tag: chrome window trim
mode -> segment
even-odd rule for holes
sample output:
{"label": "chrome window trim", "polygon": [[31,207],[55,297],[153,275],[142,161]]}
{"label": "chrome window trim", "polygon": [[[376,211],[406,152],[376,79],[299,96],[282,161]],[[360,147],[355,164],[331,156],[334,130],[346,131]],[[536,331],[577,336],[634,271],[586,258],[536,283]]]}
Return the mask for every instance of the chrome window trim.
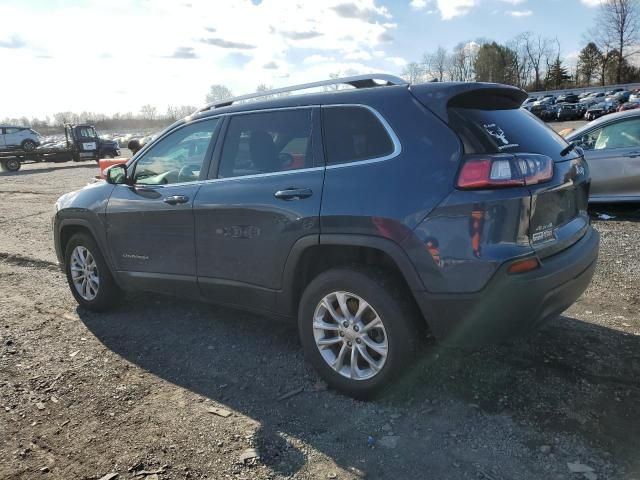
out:
{"label": "chrome window trim", "polygon": [[[378,119],[389,136],[393,144],[394,148],[390,154],[380,157],[375,157],[370,159],[350,161],[333,165],[326,165],[326,169],[333,169],[350,167],[358,165],[363,165],[381,162],[393,159],[402,153],[402,146],[400,141],[395,132],[386,119],[374,108],[368,105],[362,104],[332,104],[328,105],[322,105],[322,108],[347,107],[358,107],[367,109]],[[323,134],[323,136],[323,142],[325,139]]]}
{"label": "chrome window trim", "polygon": [[274,172],[255,174],[246,175],[230,177],[222,178],[209,179],[201,181],[203,184],[230,181],[234,181],[245,179],[253,179],[257,178],[277,176],[282,175],[289,175],[297,173],[317,171],[324,170],[325,168],[323,165],[318,167],[314,167],[297,169]]}
{"label": "chrome window trim", "polygon": [[[148,149],[157,142],[171,133],[189,124],[212,119],[221,119],[238,115],[270,112],[288,110],[311,109],[315,107],[327,108],[342,107],[357,107],[369,110],[381,123],[392,141],[394,149],[391,153],[385,156],[362,160],[357,160],[333,165],[329,165],[291,170],[247,175],[231,177],[200,180],[162,185],[155,185],[137,184],[133,185],[147,188],[176,186],[197,184],[202,185],[212,183],[245,179],[252,179],[282,175],[331,169],[344,168],[381,162],[393,159],[402,153],[402,146],[400,141],[395,132],[386,119],[374,108],[368,105],[353,103],[347,103],[345,104],[338,104],[318,105],[314,104],[289,107],[280,107],[264,109],[246,110],[246,111],[222,113],[218,115],[211,115],[184,123],[169,131],[156,139],[148,145]],[[147,149],[145,147],[140,153]]]}

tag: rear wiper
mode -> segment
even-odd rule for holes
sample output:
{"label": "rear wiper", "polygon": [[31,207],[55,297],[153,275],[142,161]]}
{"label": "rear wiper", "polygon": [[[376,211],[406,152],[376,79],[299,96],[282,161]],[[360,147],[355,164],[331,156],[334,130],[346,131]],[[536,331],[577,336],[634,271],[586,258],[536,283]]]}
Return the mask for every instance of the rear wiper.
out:
{"label": "rear wiper", "polygon": [[560,154],[563,158],[565,156],[573,150],[575,149],[576,145],[574,142],[570,142],[567,147],[564,148],[560,153]]}

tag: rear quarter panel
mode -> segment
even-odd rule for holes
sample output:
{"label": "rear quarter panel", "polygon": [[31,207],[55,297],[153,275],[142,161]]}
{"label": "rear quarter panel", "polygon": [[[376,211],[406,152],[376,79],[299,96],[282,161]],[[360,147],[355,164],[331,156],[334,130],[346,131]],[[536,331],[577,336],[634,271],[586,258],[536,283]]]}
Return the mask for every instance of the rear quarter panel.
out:
{"label": "rear quarter panel", "polygon": [[360,162],[331,166],[326,169],[321,211],[321,234],[347,233],[382,236],[400,243],[452,189],[462,148],[460,142],[450,129],[423,106],[405,89],[388,90],[384,96],[377,95],[365,102],[383,116],[399,139],[401,150],[397,157],[377,162]]}

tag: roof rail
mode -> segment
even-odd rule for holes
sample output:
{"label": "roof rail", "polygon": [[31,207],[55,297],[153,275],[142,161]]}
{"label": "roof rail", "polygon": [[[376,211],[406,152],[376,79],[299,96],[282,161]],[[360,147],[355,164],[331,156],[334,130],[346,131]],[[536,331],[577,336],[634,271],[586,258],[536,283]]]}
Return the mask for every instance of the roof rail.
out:
{"label": "roof rail", "polygon": [[[196,111],[201,112],[214,108],[219,108],[232,105],[237,102],[247,100],[284,93],[288,93],[296,91],[325,86],[338,85],[350,85],[356,88],[366,88],[382,86],[401,85],[408,85],[408,82],[399,77],[387,74],[366,74],[354,76],[345,77],[326,80],[263,91],[217,101],[209,103]],[[375,79],[386,83],[376,83]]]}

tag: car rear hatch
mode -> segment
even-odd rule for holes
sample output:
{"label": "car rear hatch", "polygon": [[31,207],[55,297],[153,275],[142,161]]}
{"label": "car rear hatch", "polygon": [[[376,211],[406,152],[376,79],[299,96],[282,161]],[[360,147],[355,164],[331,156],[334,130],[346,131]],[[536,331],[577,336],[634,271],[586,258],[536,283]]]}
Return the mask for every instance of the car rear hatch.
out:
{"label": "car rear hatch", "polygon": [[[523,175],[523,182],[519,185],[512,183],[481,188],[521,188],[530,194],[530,203],[528,235],[530,244],[540,258],[547,257],[567,248],[579,240],[586,232],[589,224],[587,209],[590,177],[587,165],[579,149],[570,149],[566,141],[528,111],[519,107],[526,96],[524,92],[515,88],[491,84],[480,84],[474,88],[473,84],[458,93],[439,100],[434,95],[420,95],[421,91],[413,91],[414,95],[444,120],[458,135],[464,147],[465,157],[485,157],[501,159],[498,163],[508,164],[505,158],[519,171],[526,172],[529,164],[534,167],[530,176]],[[536,172],[537,165],[545,165],[545,171]]]}

